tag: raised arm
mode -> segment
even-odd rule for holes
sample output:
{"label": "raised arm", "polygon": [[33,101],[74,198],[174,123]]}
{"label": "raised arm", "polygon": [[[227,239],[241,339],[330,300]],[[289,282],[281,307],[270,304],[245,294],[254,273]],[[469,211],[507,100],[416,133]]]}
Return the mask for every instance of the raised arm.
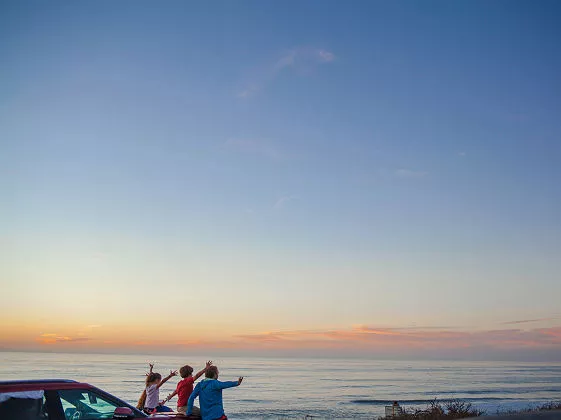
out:
{"label": "raised arm", "polygon": [[175,390],[164,399],[163,402],[164,404],[168,401],[172,399],[176,394],[177,396],[177,389]]}
{"label": "raised arm", "polygon": [[200,391],[200,383],[198,383],[195,387],[188,400],[186,415],[190,415],[192,412],[194,401],[199,395]]}
{"label": "raised arm", "polygon": [[217,389],[225,389],[227,388],[239,386],[242,382],[243,381],[243,377],[239,377],[237,381],[225,381],[223,382],[219,381],[218,380],[216,385]]}
{"label": "raised arm", "polygon": [[159,388],[172,377],[177,375],[177,371],[170,371],[170,374],[166,377],[158,384],[158,388]]}
{"label": "raised arm", "polygon": [[193,379],[195,381],[205,373],[210,366],[212,366],[212,361],[207,361],[205,368],[204,368],[195,375]]}

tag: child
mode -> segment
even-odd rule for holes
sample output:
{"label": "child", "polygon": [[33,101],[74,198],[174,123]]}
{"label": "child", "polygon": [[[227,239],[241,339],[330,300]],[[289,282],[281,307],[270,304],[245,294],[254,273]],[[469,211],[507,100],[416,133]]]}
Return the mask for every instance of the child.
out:
{"label": "child", "polygon": [[[144,388],[139,399],[137,403],[136,408],[142,411],[144,408],[146,397],[146,388]],[[153,370],[154,364],[150,363],[149,364],[149,368],[150,366],[149,372],[145,374],[146,378],[149,374],[151,374]]]}
{"label": "child", "polygon": [[[164,403],[168,401],[176,395],[178,395],[177,408],[176,412],[184,414],[186,413],[188,399],[193,391],[194,382],[208,370],[212,365],[212,361],[208,361],[205,368],[199,371],[194,377],[192,376],[193,368],[187,364],[179,369],[180,376],[184,379],[178,383],[175,391],[166,398],[163,402]],[[192,414],[196,416],[200,416],[200,412],[197,407],[193,407]]]}
{"label": "child", "polygon": [[190,396],[188,402],[187,415],[191,415],[193,411],[193,405],[195,398],[199,397],[200,409],[202,420],[227,420],[223,408],[222,393],[222,389],[238,386],[242,383],[244,377],[239,377],[237,381],[232,381],[222,382],[217,380],[219,373],[217,366],[210,366],[205,373],[205,379],[197,384]]}
{"label": "child", "polygon": [[162,379],[162,376],[158,373],[153,373],[152,371],[153,365],[150,365],[150,371],[146,378],[146,397],[144,405],[144,413],[151,414],[155,412],[168,412],[173,411],[159,402],[159,388],[167,381],[172,377],[177,375],[177,371],[170,371],[170,374],[166,378]]}

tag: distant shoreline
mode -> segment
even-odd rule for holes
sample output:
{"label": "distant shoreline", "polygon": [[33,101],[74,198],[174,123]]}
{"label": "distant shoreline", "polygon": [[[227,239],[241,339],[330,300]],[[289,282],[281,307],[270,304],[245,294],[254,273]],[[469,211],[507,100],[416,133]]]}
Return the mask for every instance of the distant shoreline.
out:
{"label": "distant shoreline", "polygon": [[472,363],[476,364],[481,363],[519,363],[541,365],[561,365],[561,359],[546,360],[510,359],[480,359],[444,358],[418,358],[414,359],[408,358],[372,357],[368,357],[363,355],[321,356],[308,355],[280,354],[273,355],[269,354],[213,353],[215,352],[201,353],[189,353],[189,351],[171,352],[148,352],[126,351],[94,351],[90,350],[86,351],[68,350],[58,348],[56,349],[23,349],[0,347],[0,353],[21,353],[54,354],[97,355],[126,356],[134,356],[152,358],[179,357],[185,357],[205,359],[210,358],[235,358],[246,359],[250,358],[263,359],[330,360],[383,361],[405,363],[417,363],[421,362],[432,363]]}

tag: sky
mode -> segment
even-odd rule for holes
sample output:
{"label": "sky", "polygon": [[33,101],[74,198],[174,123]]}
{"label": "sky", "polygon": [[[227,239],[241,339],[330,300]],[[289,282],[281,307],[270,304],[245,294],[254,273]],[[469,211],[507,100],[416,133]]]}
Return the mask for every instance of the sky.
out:
{"label": "sky", "polygon": [[561,64],[561,3],[554,1],[263,1],[155,2],[141,1],[108,2],[0,2],[0,222],[0,348],[22,350],[130,352],[183,352],[301,356],[306,355],[425,358],[559,360],[561,352]]}

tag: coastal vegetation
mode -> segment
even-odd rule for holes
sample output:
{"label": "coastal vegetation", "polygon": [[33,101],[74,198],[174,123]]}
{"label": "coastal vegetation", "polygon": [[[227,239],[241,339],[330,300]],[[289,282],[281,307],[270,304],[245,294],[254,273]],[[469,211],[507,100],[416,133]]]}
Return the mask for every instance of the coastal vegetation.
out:
{"label": "coastal vegetation", "polygon": [[449,420],[480,416],[486,413],[485,412],[474,407],[471,403],[460,400],[454,400],[442,402],[435,399],[430,402],[426,408],[422,409],[402,409],[399,414],[391,416],[380,417],[379,420]]}
{"label": "coastal vegetation", "polygon": [[[489,414],[475,407],[470,403],[462,400],[440,401],[436,399],[429,403],[427,407],[423,409],[402,409],[398,415],[380,417],[378,420],[451,420],[483,416]],[[496,411],[498,415],[508,415],[555,410],[561,410],[561,402],[549,402],[541,405],[521,410]]]}
{"label": "coastal vegetation", "polygon": [[503,415],[509,415],[516,414],[531,413],[547,411],[556,410],[561,410],[561,402],[556,402],[549,402],[533,407],[529,407],[525,409],[521,410],[499,410],[496,414]]}

